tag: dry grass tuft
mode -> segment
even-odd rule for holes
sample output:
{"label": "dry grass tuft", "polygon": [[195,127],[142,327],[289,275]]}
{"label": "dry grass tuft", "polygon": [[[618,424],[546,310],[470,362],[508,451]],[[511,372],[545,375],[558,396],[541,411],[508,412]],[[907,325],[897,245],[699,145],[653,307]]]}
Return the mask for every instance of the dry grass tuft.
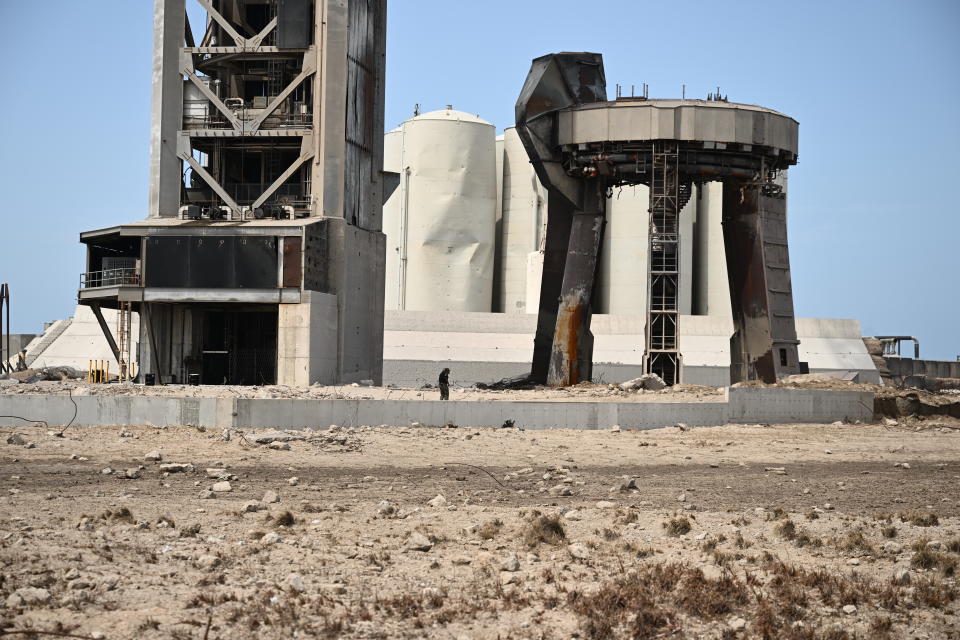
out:
{"label": "dry grass tuft", "polygon": [[662,524],[668,535],[676,537],[690,532],[692,528],[688,518],[680,516]]}
{"label": "dry grass tuft", "polygon": [[881,533],[884,538],[891,539],[896,538],[898,531],[895,526],[891,525],[882,528]]}
{"label": "dry grass tuft", "polygon": [[562,543],[566,540],[566,533],[559,516],[555,515],[545,515],[535,512],[533,516],[524,529],[523,534],[524,543],[529,547],[535,547],[542,543],[553,545],[558,545]]}
{"label": "dry grass tuft", "polygon": [[939,526],[939,521],[938,517],[935,513],[927,512],[912,511],[908,512],[901,512],[897,514],[902,522],[908,522],[916,526],[924,527]]}
{"label": "dry grass tuft", "polygon": [[276,516],[268,518],[275,527],[292,527],[296,522],[296,518],[290,511],[286,511]]}
{"label": "dry grass tuft", "polygon": [[499,518],[495,518],[484,523],[477,528],[477,535],[484,540],[492,540],[499,534],[503,527],[503,522]]}

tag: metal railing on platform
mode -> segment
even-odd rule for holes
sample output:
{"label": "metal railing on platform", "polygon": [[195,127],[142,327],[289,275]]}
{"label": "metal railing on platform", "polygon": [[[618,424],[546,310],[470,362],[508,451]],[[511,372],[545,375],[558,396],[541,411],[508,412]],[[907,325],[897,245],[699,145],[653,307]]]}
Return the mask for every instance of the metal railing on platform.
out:
{"label": "metal railing on platform", "polygon": [[137,269],[129,268],[116,268],[111,269],[81,273],[80,278],[80,289],[86,289],[99,287],[118,286],[140,286],[140,274]]}

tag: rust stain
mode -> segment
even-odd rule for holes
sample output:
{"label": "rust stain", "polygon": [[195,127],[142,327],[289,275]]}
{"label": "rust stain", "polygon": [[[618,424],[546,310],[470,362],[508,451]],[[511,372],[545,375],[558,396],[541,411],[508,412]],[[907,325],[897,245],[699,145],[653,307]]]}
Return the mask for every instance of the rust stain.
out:
{"label": "rust stain", "polygon": [[573,385],[579,383],[579,340],[583,314],[583,305],[578,295],[571,295],[564,299],[559,312],[556,327],[555,344],[560,345],[565,363],[565,385]]}

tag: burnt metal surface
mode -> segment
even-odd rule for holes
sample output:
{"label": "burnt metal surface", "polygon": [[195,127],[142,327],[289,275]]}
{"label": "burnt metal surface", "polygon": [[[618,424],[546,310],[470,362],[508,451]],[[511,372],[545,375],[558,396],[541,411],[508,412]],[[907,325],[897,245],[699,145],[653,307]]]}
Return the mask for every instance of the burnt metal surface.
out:
{"label": "burnt metal surface", "polygon": [[591,303],[603,230],[606,183],[602,180],[588,180],[568,174],[562,165],[557,132],[557,116],[561,110],[580,104],[606,100],[606,88],[601,55],[593,53],[558,53],[534,59],[516,106],[517,132],[530,158],[539,179],[548,190],[548,218],[537,330],[535,337],[531,377],[536,382],[564,386],[591,379],[593,340],[590,331]]}
{"label": "burnt metal surface", "polygon": [[766,194],[762,185],[740,183],[729,181],[723,184],[723,231],[734,325],[734,332],[731,338],[731,384],[742,381],[758,379],[772,384],[780,377],[800,372],[792,298],[792,292],[786,232],[786,204],[782,194]]}
{"label": "burnt metal surface", "polygon": [[547,383],[552,386],[568,386],[592,379],[593,336],[590,330],[593,292],[605,223],[605,191],[600,184],[594,184],[592,189],[587,190],[583,211],[578,211],[573,215],[564,270],[557,311]]}

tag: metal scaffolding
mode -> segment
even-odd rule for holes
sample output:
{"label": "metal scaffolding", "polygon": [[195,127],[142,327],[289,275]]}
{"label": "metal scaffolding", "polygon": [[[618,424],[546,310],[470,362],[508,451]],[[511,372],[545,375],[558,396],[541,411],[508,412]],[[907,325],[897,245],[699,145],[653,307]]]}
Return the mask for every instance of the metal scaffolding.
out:
{"label": "metal scaffolding", "polygon": [[649,234],[647,308],[645,371],[659,375],[669,386],[680,381],[681,358],[678,346],[680,246],[679,214],[689,196],[690,184],[681,185],[678,146],[675,141],[657,141],[652,144],[652,167],[649,196]]}

